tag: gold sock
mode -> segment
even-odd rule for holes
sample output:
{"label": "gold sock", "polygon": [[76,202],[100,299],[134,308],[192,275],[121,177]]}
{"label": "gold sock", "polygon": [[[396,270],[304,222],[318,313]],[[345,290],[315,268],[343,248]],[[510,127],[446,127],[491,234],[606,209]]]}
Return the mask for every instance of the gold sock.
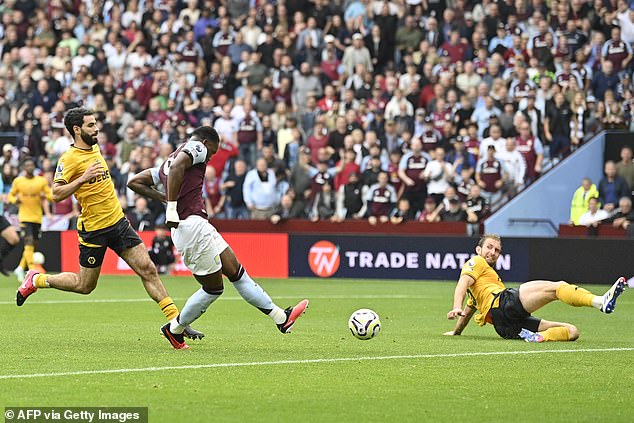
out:
{"label": "gold sock", "polygon": [[554,327],[548,329],[544,331],[538,332],[544,337],[544,341],[568,341],[570,337],[569,336],[569,329],[566,327]]}
{"label": "gold sock", "polygon": [[50,287],[47,280],[48,280],[48,275],[44,274],[39,274],[34,277],[34,284],[36,288],[46,288]]}
{"label": "gold sock", "polygon": [[26,266],[22,266],[22,260],[20,264],[24,269],[31,269],[33,265],[34,246],[29,245],[25,245],[22,259],[25,262]]}
{"label": "gold sock", "polygon": [[575,285],[572,285],[567,283],[563,283],[557,288],[556,293],[557,298],[563,302],[570,305],[577,307],[583,306],[592,307],[592,302],[595,296],[595,295],[588,291]]}
{"label": "gold sock", "polygon": [[179,313],[178,308],[174,304],[172,298],[168,296],[160,301],[158,304],[161,310],[166,317],[168,321],[176,317]]}

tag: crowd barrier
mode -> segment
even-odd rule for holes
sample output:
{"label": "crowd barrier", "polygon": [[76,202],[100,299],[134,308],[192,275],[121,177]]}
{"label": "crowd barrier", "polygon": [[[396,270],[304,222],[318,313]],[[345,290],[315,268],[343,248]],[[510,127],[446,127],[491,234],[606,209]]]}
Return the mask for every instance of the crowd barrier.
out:
{"label": "crowd barrier", "polygon": [[[255,277],[285,278],[290,277],[351,278],[361,279],[458,280],[461,266],[474,254],[477,239],[452,235],[434,236],[415,234],[388,234],[375,227],[368,233],[343,233],[307,231],[280,231],[280,227],[275,226],[276,232],[222,232],[224,236],[248,271]],[[496,266],[502,280],[519,282],[536,279],[563,280],[582,283],[610,283],[620,275],[631,277],[634,273],[634,239],[534,238],[508,238],[503,240],[503,251]],[[46,256],[45,269],[53,272],[78,270],[78,247],[76,231],[44,233],[39,248]],[[108,250],[102,269],[102,274],[133,274],[127,264]],[[17,247],[3,265],[8,269],[16,267],[22,249]],[[142,239],[149,247],[154,232],[141,232]],[[190,275],[180,262],[175,269],[177,275]]]}

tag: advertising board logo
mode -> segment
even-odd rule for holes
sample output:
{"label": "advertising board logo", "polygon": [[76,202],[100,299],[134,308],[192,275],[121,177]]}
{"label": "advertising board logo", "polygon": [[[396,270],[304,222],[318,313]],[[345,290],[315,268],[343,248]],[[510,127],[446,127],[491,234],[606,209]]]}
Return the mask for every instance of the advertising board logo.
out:
{"label": "advertising board logo", "polygon": [[340,259],[339,248],[329,241],[321,240],[312,245],[308,254],[308,260],[310,268],[314,274],[320,277],[329,277],[335,274],[339,268],[340,264]]}

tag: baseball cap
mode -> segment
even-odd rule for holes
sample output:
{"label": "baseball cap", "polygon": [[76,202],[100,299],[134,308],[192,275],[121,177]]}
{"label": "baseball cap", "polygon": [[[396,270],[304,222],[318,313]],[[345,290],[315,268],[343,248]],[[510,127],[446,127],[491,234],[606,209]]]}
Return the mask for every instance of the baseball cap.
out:
{"label": "baseball cap", "polygon": [[586,102],[591,103],[596,103],[596,98],[592,95],[590,95],[586,97]]}
{"label": "baseball cap", "polygon": [[464,19],[467,20],[471,20],[473,19],[473,15],[472,12],[466,12],[464,15]]}
{"label": "baseball cap", "polygon": [[361,33],[354,33],[352,37],[353,40],[359,39],[363,39],[363,37]]}
{"label": "baseball cap", "polygon": [[324,42],[327,43],[333,43],[335,41],[335,37],[333,35],[329,34],[327,34],[324,38]]}
{"label": "baseball cap", "polygon": [[12,151],[13,147],[13,145],[9,143],[5,143],[7,144],[4,144],[2,150],[4,151],[2,152]]}

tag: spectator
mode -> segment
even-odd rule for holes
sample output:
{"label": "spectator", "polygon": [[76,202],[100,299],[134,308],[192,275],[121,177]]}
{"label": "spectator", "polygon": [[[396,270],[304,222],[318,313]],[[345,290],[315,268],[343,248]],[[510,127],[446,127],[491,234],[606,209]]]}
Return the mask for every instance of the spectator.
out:
{"label": "spectator", "polygon": [[607,161],[604,166],[604,176],[599,183],[598,190],[600,199],[604,209],[609,212],[612,212],[616,207],[620,198],[630,196],[631,192],[625,180],[617,174],[616,165],[613,161]]}
{"label": "spectator", "polygon": [[630,190],[634,193],[634,167],[633,152],[632,147],[628,146],[621,147],[620,156],[621,160],[616,165],[617,174],[624,179],[627,183]]}
{"label": "spectator", "polygon": [[390,216],[390,222],[393,224],[400,224],[409,221],[413,220],[413,214],[408,200],[404,198],[398,199],[397,207],[393,209],[393,210]]}
{"label": "spectator", "polygon": [[434,152],[434,159],[428,163],[423,172],[423,177],[427,182],[427,193],[434,198],[437,202],[441,200],[450,183],[453,179],[455,175],[453,166],[445,160],[445,151],[443,147],[437,147]]}
{"label": "spectator", "polygon": [[129,210],[126,214],[131,226],[137,231],[152,230],[154,227],[154,221],[152,217],[151,213],[147,206],[147,201],[144,197],[140,197],[135,200],[133,209]]}
{"label": "spectator", "polygon": [[485,198],[481,196],[481,190],[480,186],[476,184],[472,184],[469,190],[469,194],[464,203],[463,208],[467,214],[467,236],[480,236],[480,224],[487,215],[489,211],[489,205]]}
{"label": "spectator", "polygon": [[444,222],[466,222],[468,217],[467,213],[463,208],[457,198],[453,198],[449,200],[449,208],[444,208],[440,213],[440,220]]}
{"label": "spectator", "polygon": [[257,160],[255,168],[248,172],[245,179],[243,189],[244,201],[251,214],[251,219],[260,220],[269,219],[275,212],[279,205],[280,201],[276,187],[277,182],[275,174],[272,169],[268,169],[266,161],[262,158]]}
{"label": "spectator", "polygon": [[155,235],[152,241],[152,245],[148,252],[152,261],[157,267],[158,272],[161,274],[169,274],[172,266],[175,261],[174,250],[174,246],[168,231],[164,225],[158,225],[155,230]]}
{"label": "spectator", "polygon": [[396,193],[393,188],[388,183],[388,176],[386,172],[380,172],[378,176],[378,181],[367,189],[366,199],[368,204],[368,220],[369,224],[374,225],[378,223],[385,223],[389,221],[389,217],[397,199]]}
{"label": "spectator", "polygon": [[595,184],[593,184],[590,178],[584,178],[580,187],[574,192],[571,205],[570,220],[570,224],[578,225],[580,217],[588,210],[589,204],[589,200],[592,198],[599,198],[599,192]]}
{"label": "spectator", "polygon": [[475,175],[477,183],[482,189],[482,195],[492,207],[499,201],[502,195],[502,189],[507,179],[508,179],[504,170],[504,167],[500,161],[495,158],[496,148],[494,145],[489,145],[487,149],[487,156],[478,163]]}
{"label": "spectator", "polygon": [[280,204],[275,212],[271,217],[270,220],[273,224],[277,224],[285,221],[289,219],[301,218],[304,217],[303,207],[299,206],[301,204],[294,200],[294,194],[288,193],[282,196]]}
{"label": "spectator", "polygon": [[330,181],[326,181],[322,186],[320,191],[315,195],[311,209],[310,216],[311,221],[316,222],[320,220],[325,220],[336,221],[335,210],[336,212],[336,200],[334,191]]}
{"label": "spectator", "polygon": [[238,146],[240,158],[246,162],[248,167],[254,166],[258,153],[263,148],[263,129],[260,121],[249,102],[246,102],[243,106],[244,117],[234,119],[235,125],[234,134],[235,138],[235,142]]}
{"label": "spectator", "polygon": [[600,208],[600,203],[598,197],[591,197],[588,202],[588,211],[581,215],[577,224],[579,225],[596,228],[604,220],[608,218],[609,216],[608,212]]}
{"label": "spectator", "polygon": [[357,172],[351,172],[348,177],[348,183],[340,185],[337,194],[337,209],[336,214],[339,221],[346,219],[360,219],[365,215],[367,204],[365,200],[363,186],[360,180]]}
{"label": "spectator", "polygon": [[634,221],[634,211],[632,207],[632,201],[629,197],[625,196],[620,198],[618,203],[619,207],[613,211],[610,215],[605,221],[607,223],[611,223],[613,227],[628,230],[631,226]]}
{"label": "spectator", "polygon": [[520,190],[524,183],[524,176],[526,173],[526,163],[521,153],[517,150],[515,140],[512,138],[508,138],[504,149],[496,153],[496,158],[502,162],[508,175],[507,188],[506,188],[508,195],[512,197]]}
{"label": "spectator", "polygon": [[243,192],[247,169],[246,163],[242,160],[236,160],[233,164],[232,169],[229,174],[224,180],[221,186],[224,193],[223,197],[220,201],[224,204],[225,214],[228,219],[248,219],[250,215],[249,211],[245,203]]}

